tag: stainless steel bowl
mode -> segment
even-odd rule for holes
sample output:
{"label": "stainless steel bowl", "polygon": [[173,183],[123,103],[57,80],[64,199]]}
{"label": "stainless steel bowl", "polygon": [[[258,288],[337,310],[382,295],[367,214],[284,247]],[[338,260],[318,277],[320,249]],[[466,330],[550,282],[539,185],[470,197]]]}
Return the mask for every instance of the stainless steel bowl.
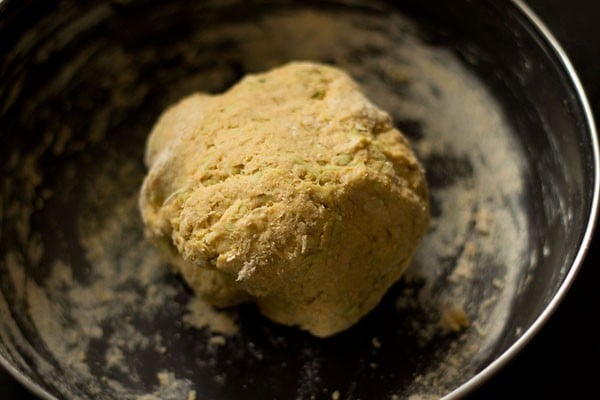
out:
{"label": "stainless steel bowl", "polygon": [[[349,1],[235,1],[171,2],[125,0],[105,2],[49,2],[5,0],[0,3],[0,180],[0,364],[42,398],[183,398],[194,393],[200,398],[407,398],[413,395],[460,398],[497,371],[533,337],[569,288],[588,247],[598,208],[598,142],[592,118],[581,84],[563,51],[537,17],[522,2],[426,1],[385,2]],[[160,111],[183,95],[196,91],[220,92],[248,72],[263,70],[292,59],[310,59],[342,66],[361,82],[369,97],[390,112],[428,168],[434,225],[419,251],[408,276],[391,290],[378,308],[353,328],[326,341],[268,322],[250,305],[234,310],[238,330],[230,337],[201,325],[204,314],[187,288],[161,261],[145,239],[135,200],[144,171],[142,160],[144,140]],[[464,309],[471,322],[467,329],[453,331],[452,314]]]}

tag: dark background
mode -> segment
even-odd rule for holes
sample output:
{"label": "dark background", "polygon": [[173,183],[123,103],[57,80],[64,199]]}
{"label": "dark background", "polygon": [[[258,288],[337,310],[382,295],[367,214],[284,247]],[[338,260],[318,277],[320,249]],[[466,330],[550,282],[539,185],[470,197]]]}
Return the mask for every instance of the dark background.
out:
{"label": "dark background", "polygon": [[[518,399],[586,399],[597,398],[600,367],[600,338],[592,322],[600,316],[600,297],[596,293],[595,287],[600,280],[600,274],[596,266],[596,259],[600,254],[600,233],[595,235],[586,259],[571,289],[555,314],[528,346],[498,374],[466,399],[471,400]],[[600,121],[600,0],[527,0],[530,5],[553,32],[566,51],[580,76],[596,118]],[[31,400],[36,399],[0,369],[0,400],[11,400],[20,399]]]}

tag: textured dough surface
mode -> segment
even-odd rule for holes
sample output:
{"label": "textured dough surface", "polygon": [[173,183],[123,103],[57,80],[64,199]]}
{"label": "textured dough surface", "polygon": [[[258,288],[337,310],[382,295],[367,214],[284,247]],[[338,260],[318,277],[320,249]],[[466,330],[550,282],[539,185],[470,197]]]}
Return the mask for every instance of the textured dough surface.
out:
{"label": "textured dough surface", "polygon": [[265,316],[280,323],[299,326],[317,336],[328,336],[348,328],[376,306],[390,286],[400,278],[428,225],[429,217],[426,182],[423,171],[404,137],[392,125],[390,117],[366,99],[355,82],[339,69],[315,63],[294,62],[261,74],[248,75],[225,93],[218,95],[196,94],[189,96],[165,111],[153,129],[147,143],[146,160],[149,171],[141,190],[140,207],[149,236],[169,249],[172,259],[194,291],[216,306],[224,307],[250,300],[255,302]]}

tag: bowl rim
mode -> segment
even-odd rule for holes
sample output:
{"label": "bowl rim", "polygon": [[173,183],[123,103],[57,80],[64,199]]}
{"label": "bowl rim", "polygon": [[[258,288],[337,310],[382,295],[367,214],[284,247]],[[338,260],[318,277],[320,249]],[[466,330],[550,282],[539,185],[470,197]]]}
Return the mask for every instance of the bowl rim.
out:
{"label": "bowl rim", "polygon": [[[36,382],[19,370],[14,366],[0,354],[0,366],[13,378],[17,381],[25,388],[33,394],[44,400],[59,400],[58,398],[49,393],[44,389]],[[0,0],[1,4],[3,0]]]}
{"label": "bowl rim", "polygon": [[523,14],[542,37],[549,50],[553,51],[575,92],[577,101],[582,109],[585,125],[582,129],[587,129],[592,144],[593,168],[593,194],[586,227],[577,252],[565,277],[552,298],[540,314],[518,339],[509,346],[501,355],[472,377],[457,388],[443,397],[442,400],[458,400],[471,393],[507,365],[539,332],[556,310],[573,283],[582,265],[590,246],[596,226],[599,212],[600,178],[600,152],[597,132],[592,111],[583,86],[569,58],[557,39],[532,9],[522,0],[511,0],[519,12]]}
{"label": "bowl rim", "polygon": [[[549,49],[553,51],[576,93],[578,102],[584,114],[585,127],[589,134],[592,145],[593,167],[593,192],[588,221],[576,255],[567,274],[552,298],[541,313],[516,341],[509,346],[501,355],[472,377],[451,392],[444,396],[441,400],[458,400],[471,393],[500,371],[533,339],[554,313],[572,285],[590,247],[597,221],[600,197],[600,151],[597,132],[592,111],[583,86],[569,58],[564,50],[550,30],[532,9],[521,0],[510,0],[523,15],[541,35]],[[44,400],[60,400],[44,389],[35,381],[18,369],[0,353],[0,366],[29,391]],[[4,5],[4,0],[0,0],[0,7]]]}

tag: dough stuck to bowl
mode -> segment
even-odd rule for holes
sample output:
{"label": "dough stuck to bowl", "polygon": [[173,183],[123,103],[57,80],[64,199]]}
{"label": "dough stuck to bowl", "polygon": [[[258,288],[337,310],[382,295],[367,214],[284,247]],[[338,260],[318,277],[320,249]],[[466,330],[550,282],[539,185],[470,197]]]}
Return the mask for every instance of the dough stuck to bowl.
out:
{"label": "dough stuck to bowl", "polygon": [[166,110],[155,125],[147,142],[145,161],[149,169],[141,190],[140,208],[149,236],[168,251],[170,258],[196,293],[218,307],[231,306],[246,301],[254,301],[265,316],[279,323],[298,326],[317,336],[325,337],[347,329],[377,305],[390,286],[400,278],[427,228],[429,220],[428,197],[424,172],[401,133],[393,127],[389,115],[376,107],[362,94],[356,82],[338,68],[307,62],[293,62],[262,74],[248,75],[226,92],[219,95],[193,94]]}

